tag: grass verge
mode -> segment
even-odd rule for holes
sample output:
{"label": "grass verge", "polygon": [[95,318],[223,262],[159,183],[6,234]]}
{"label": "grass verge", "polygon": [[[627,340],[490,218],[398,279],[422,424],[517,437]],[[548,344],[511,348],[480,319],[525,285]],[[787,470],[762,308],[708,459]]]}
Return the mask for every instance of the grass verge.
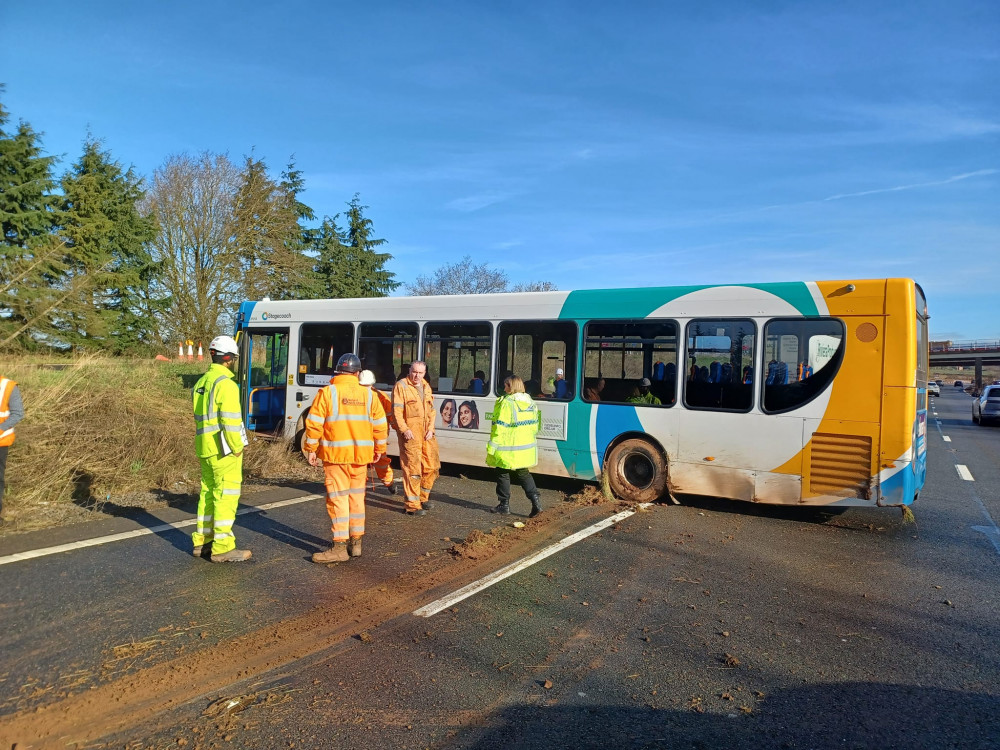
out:
{"label": "grass verge", "polygon": [[[16,427],[17,437],[8,456],[4,515],[10,530],[31,530],[92,518],[94,511],[117,512],[121,508],[193,503],[197,499],[201,466],[194,453],[194,429],[190,389],[207,367],[207,363],[173,363],[86,356],[63,360],[24,356],[4,358],[3,374],[18,382],[25,408],[25,419]],[[244,466],[245,493],[257,482],[316,479],[299,454],[284,444],[255,439],[247,451]]]}

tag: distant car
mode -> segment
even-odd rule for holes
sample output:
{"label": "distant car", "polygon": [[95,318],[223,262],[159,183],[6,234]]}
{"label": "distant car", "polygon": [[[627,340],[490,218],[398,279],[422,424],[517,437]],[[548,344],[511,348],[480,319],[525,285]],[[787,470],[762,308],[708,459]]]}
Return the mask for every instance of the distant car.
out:
{"label": "distant car", "polygon": [[939,384],[933,381],[929,381],[927,385],[927,391],[929,396],[940,396],[941,394],[940,388]]}
{"label": "distant car", "polygon": [[1000,420],[1000,386],[996,385],[991,385],[983,389],[983,393],[972,401],[972,421],[982,425],[988,422]]}
{"label": "distant car", "polygon": [[961,380],[956,380],[954,383],[954,387],[958,388],[962,388],[964,384]]}

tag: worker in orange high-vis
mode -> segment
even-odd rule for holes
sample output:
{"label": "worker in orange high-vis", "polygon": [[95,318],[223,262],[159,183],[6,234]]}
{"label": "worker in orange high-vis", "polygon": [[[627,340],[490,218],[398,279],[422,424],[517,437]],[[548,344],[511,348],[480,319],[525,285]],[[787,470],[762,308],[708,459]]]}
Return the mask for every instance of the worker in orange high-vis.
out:
{"label": "worker in orange high-vis", "polygon": [[0,514],[2,514],[3,506],[3,496],[5,489],[5,482],[4,478],[9,447],[15,442],[15,425],[23,419],[24,411],[21,396],[16,382],[0,375]]}
{"label": "worker in orange high-vis", "polygon": [[394,387],[392,401],[393,411],[399,443],[400,458],[407,515],[424,516],[432,506],[429,495],[440,470],[439,450],[434,430],[435,413],[432,390],[425,378],[427,364],[418,360],[410,365],[407,377],[398,381]]}
{"label": "worker in orange high-vis", "polygon": [[322,464],[325,476],[326,504],[332,525],[333,544],[329,550],[312,554],[312,561],[318,563],[342,562],[361,555],[361,541],[365,531],[365,488],[368,465],[378,461],[387,449],[387,421],[382,405],[370,389],[360,385],[358,378],[361,368],[361,361],[354,353],[340,356],[331,384],[319,390],[307,417],[305,431],[305,448],[310,465],[315,466]]}
{"label": "worker in orange high-vis", "polygon": [[[362,370],[359,376],[359,383],[372,391],[380,402],[386,415],[389,428],[394,427],[394,420],[392,414],[391,399],[385,394],[375,388],[375,376],[371,370]],[[397,492],[394,481],[394,477],[389,454],[385,451],[378,461],[372,464],[377,476],[390,494],[395,495]]]}

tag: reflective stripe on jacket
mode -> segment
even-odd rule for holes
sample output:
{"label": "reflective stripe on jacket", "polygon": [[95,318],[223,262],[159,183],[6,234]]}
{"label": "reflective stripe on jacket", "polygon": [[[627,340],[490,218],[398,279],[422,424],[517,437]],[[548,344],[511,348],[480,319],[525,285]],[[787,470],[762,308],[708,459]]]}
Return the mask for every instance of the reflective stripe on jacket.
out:
{"label": "reflective stripe on jacket", "polygon": [[196,384],[193,391],[193,407],[196,430],[195,443],[197,457],[204,458],[242,452],[244,447],[242,419],[239,388],[233,379],[235,374],[223,365],[213,363]]}
{"label": "reflective stripe on jacket", "polygon": [[540,428],[541,414],[537,407],[526,393],[504,395],[497,401],[493,415],[490,439],[487,445],[486,465],[507,469],[528,468],[537,465],[536,435]]}
{"label": "reflective stripe on jacket", "polygon": [[315,452],[324,463],[337,464],[366,465],[373,461],[375,452],[386,453],[388,431],[386,417],[380,400],[374,396],[371,389],[358,383],[357,377],[350,375],[336,375],[329,386],[322,388],[316,396],[305,423],[305,447],[307,452]]}
{"label": "reflective stripe on jacket", "polygon": [[393,390],[392,401],[393,412],[397,430],[401,433],[410,430],[419,434],[420,440],[433,426],[436,412],[434,408],[432,389],[426,379],[422,379],[423,389],[423,397],[421,401],[420,390],[405,378],[397,382]]}
{"label": "reflective stripe on jacket", "polygon": [[[17,384],[12,380],[0,377],[0,423],[6,420],[11,416],[10,407],[10,402],[11,396]],[[0,432],[0,447],[10,446],[14,443],[15,437],[15,429],[11,427]]]}

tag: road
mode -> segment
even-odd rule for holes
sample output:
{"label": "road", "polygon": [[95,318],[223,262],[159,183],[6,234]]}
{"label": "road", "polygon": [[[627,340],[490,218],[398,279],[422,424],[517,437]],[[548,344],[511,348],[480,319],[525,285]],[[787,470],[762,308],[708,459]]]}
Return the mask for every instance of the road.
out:
{"label": "road", "polygon": [[[1000,609],[997,592],[1000,567],[1000,428],[972,425],[968,395],[944,390],[928,423],[929,479],[908,525],[895,509],[851,509],[837,516],[713,501],[653,507],[630,515],[428,618],[413,613],[473,581],[624,510],[566,481],[543,481],[544,514],[517,530],[486,512],[495,501],[486,476],[452,471],[440,480],[439,504],[426,518],[413,519],[382,491],[371,493],[364,557],[340,566],[313,566],[307,555],[325,543],[328,523],[320,500],[297,501],[318,487],[292,488],[252,501],[237,523],[238,538],[255,552],[247,564],[216,566],[187,556],[189,526],[0,565],[4,583],[0,599],[0,747],[215,748],[491,748],[495,747],[790,748],[1000,748]],[[188,515],[172,509],[154,517],[121,519],[34,536],[0,538],[0,564],[18,551],[180,520]],[[515,510],[526,514],[528,503],[515,494]]]}

